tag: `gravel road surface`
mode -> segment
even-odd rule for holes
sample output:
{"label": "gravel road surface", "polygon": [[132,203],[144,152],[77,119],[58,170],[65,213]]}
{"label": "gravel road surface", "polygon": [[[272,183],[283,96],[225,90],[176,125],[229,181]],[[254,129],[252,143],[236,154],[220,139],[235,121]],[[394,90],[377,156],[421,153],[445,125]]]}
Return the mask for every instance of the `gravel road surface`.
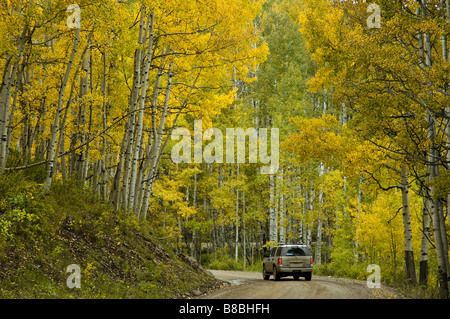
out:
{"label": "gravel road surface", "polygon": [[368,288],[365,281],[319,276],[313,276],[311,281],[305,281],[303,277],[296,281],[291,277],[280,278],[280,281],[268,280],[263,280],[261,272],[226,271],[220,270],[209,270],[215,277],[230,284],[209,294],[199,297],[206,299],[398,299],[403,297],[392,289],[383,285],[379,288]]}

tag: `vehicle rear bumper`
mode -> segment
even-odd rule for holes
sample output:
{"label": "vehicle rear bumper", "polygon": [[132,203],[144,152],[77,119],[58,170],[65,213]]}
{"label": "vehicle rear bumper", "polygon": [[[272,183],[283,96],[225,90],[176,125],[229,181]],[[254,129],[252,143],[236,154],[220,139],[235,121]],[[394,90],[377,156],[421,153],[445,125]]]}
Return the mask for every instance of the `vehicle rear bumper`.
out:
{"label": "vehicle rear bumper", "polygon": [[281,273],[306,273],[311,272],[313,271],[313,267],[307,268],[299,268],[283,267],[279,267],[278,270]]}

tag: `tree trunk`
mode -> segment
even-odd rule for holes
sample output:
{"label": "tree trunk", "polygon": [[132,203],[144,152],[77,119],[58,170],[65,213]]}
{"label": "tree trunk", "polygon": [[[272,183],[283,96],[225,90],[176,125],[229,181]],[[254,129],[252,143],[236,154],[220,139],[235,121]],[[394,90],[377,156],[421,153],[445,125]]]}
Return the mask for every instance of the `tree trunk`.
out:
{"label": "tree trunk", "polygon": [[[322,224],[323,202],[323,191],[324,190],[320,189],[319,194],[319,210],[317,224],[317,235],[316,244],[315,261],[314,259],[315,264],[320,265],[321,265],[321,259],[322,253],[321,255],[322,241]],[[319,177],[323,176],[325,169],[323,163],[320,163],[319,168]]]}
{"label": "tree trunk", "polygon": [[6,58],[6,64],[5,64],[3,77],[0,86],[0,176],[4,173],[6,166],[7,159],[9,151],[8,148],[8,128],[11,124],[13,119],[9,117],[12,92],[17,80],[17,73],[25,46],[29,29],[28,23],[25,23],[21,35],[18,40],[17,53],[16,59],[12,56],[8,54]]}
{"label": "tree trunk", "polygon": [[[102,177],[100,189],[100,193],[103,199],[106,200],[108,192],[108,179],[109,179],[107,167],[108,158],[107,149],[107,143],[106,134],[103,134],[102,139],[102,154],[103,162],[102,160],[103,165],[101,169]],[[102,119],[103,121],[102,125],[104,130],[108,129],[107,128],[107,116],[108,112],[107,107],[107,88],[108,72],[107,63],[108,55],[105,49],[103,53],[103,85],[102,89],[103,97],[103,101],[102,105],[103,113]]]}
{"label": "tree trunk", "polygon": [[[441,224],[443,218],[441,218],[442,207],[442,201],[436,197],[435,184],[429,187],[429,196],[431,204],[431,209],[433,225],[433,230],[435,242],[438,267],[438,275],[440,286],[440,297],[444,299],[449,298],[448,291],[448,245],[444,247],[444,242],[446,242],[446,233],[441,231],[443,228]],[[438,156],[439,154],[435,144],[436,132],[436,125],[435,120],[429,109],[426,109],[427,135],[428,139],[431,143],[431,147],[428,151],[427,172],[429,180],[432,183],[438,175]],[[431,56],[432,48],[429,31],[424,34],[424,39],[423,47],[425,58],[425,66],[429,68],[431,67],[432,61]],[[427,18],[426,4],[426,0],[420,1],[423,16]]]}
{"label": "tree trunk", "polygon": [[428,280],[428,258],[429,242],[431,237],[430,234],[430,212],[431,208],[430,205],[430,201],[425,195],[423,199],[424,203],[423,212],[422,229],[421,252],[420,259],[419,282],[422,286],[427,286]]}
{"label": "tree trunk", "polygon": [[404,235],[404,243],[405,255],[406,271],[407,279],[410,284],[416,285],[417,283],[413,250],[412,241],[412,235],[410,214],[409,197],[408,168],[404,163],[401,167],[401,175],[402,203]]}
{"label": "tree trunk", "polygon": [[246,259],[247,255],[246,244],[246,234],[245,215],[245,209],[246,211],[245,203],[245,191],[243,191],[242,194],[242,206],[243,204],[242,213],[242,221],[243,239],[243,267],[245,271],[246,265]]}
{"label": "tree trunk", "polygon": [[[82,67],[83,72],[80,77],[80,90],[79,97],[81,102],[80,106],[78,124],[82,128],[79,128],[78,133],[81,137],[81,145],[85,145],[87,137],[86,122],[86,103],[87,102],[83,101],[84,96],[88,94],[89,80],[90,76],[89,75],[91,71],[90,68],[90,57],[88,54],[83,60]],[[86,177],[85,170],[86,172],[87,161],[88,145],[81,147],[81,152],[78,157],[77,170],[77,178],[80,183],[84,185],[86,181]]]}
{"label": "tree trunk", "polygon": [[[240,188],[236,187],[236,207],[235,226],[235,261],[237,264],[238,260],[238,253],[239,233],[239,189]],[[238,182],[239,178],[239,163],[236,163],[236,179]]]}
{"label": "tree trunk", "polygon": [[[307,189],[308,195],[308,210],[311,212],[315,211],[314,210],[314,206],[315,194],[312,183],[311,181],[310,184],[308,191]],[[310,223],[306,223],[306,245],[309,247],[313,246],[312,245],[312,232],[313,222],[312,220],[308,222]]]}
{"label": "tree trunk", "polygon": [[[136,182],[138,169],[138,164],[139,156],[141,149],[141,145],[143,145],[143,125],[145,102],[148,83],[149,73],[150,67],[152,60],[153,38],[153,14],[154,13],[150,14],[148,23],[149,27],[149,40],[143,72],[140,77],[140,82],[141,92],[139,100],[139,106],[138,119],[136,123],[136,138],[134,151],[133,155],[132,164],[130,186],[129,207],[134,210],[136,215],[138,216],[140,212],[135,209],[136,186]],[[140,35],[140,44],[142,44],[142,35]],[[140,32],[144,32],[143,31],[142,27]],[[139,56],[140,59],[140,53]]]}
{"label": "tree trunk", "polygon": [[280,225],[280,240],[279,238],[280,243],[286,243],[286,224],[287,222],[285,206],[284,201],[284,187],[283,189],[284,181],[284,170],[282,167],[280,172],[277,176],[277,189],[279,200]]}
{"label": "tree trunk", "polygon": [[50,142],[49,146],[48,159],[48,164],[46,176],[46,179],[42,187],[43,187],[44,192],[48,192],[50,188],[54,172],[55,151],[58,133],[59,131],[59,124],[65,88],[67,85],[71,69],[76,52],[79,40],[80,33],[80,29],[78,27],[76,30],[74,42],[72,50],[66,69],[65,75],[63,80],[61,84],[59,95],[54,124],[52,128],[52,133]]}
{"label": "tree trunk", "polygon": [[[142,206],[141,214],[146,218],[148,208],[149,200],[153,185],[156,179],[157,173],[158,159],[159,153],[163,151],[161,148],[161,144],[164,127],[167,114],[171,90],[172,82],[172,75],[173,61],[169,64],[168,74],[168,78],[163,109],[161,113],[160,120],[160,124],[156,135],[150,151],[150,157],[151,161],[147,176],[147,184],[145,189],[144,198],[144,202]],[[166,51],[169,52],[169,50]]]}
{"label": "tree trunk", "polygon": [[274,174],[271,174],[269,177],[270,198],[269,217],[269,241],[273,242],[277,242],[278,240],[278,235],[277,230],[278,226],[277,219],[277,212],[275,208],[275,181]]}

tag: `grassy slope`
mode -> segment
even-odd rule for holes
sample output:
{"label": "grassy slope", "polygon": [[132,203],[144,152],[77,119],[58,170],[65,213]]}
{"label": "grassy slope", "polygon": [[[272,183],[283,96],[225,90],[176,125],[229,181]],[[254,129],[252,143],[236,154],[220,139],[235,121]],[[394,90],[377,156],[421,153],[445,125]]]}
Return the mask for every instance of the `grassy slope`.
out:
{"label": "grassy slope", "polygon": [[[121,213],[114,213],[111,207],[87,190],[75,185],[55,183],[48,195],[42,195],[38,184],[21,172],[1,177],[0,182],[0,298],[174,298],[182,296],[190,291],[204,287],[218,286],[217,282],[183,256],[176,256],[173,251],[159,243],[152,237],[148,224],[136,220],[131,216]],[[69,275],[65,270],[69,264],[78,264],[81,270],[81,288],[68,289],[66,282]]]}

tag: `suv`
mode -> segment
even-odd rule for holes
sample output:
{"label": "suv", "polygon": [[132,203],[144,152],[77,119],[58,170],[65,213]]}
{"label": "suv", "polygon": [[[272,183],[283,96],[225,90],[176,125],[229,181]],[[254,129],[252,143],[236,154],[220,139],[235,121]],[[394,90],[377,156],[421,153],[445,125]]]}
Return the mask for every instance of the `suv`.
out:
{"label": "suv", "polygon": [[272,274],[274,280],[278,280],[282,277],[289,276],[293,276],[296,281],[300,276],[304,277],[306,281],[310,281],[312,277],[313,265],[313,260],[311,250],[306,245],[298,244],[285,245],[279,245],[270,249],[269,253],[265,255],[263,262],[263,276],[264,280],[268,280]]}

